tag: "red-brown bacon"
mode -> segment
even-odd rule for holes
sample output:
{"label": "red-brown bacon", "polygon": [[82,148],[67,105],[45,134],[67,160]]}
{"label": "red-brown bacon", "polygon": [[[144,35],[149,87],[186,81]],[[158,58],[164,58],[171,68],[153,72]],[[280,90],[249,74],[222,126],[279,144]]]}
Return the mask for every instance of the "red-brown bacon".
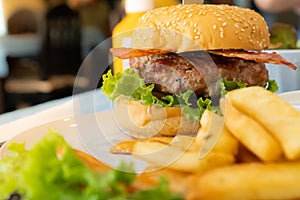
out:
{"label": "red-brown bacon", "polygon": [[[253,51],[235,50],[209,50],[208,53],[225,57],[231,57],[240,58],[246,60],[252,60],[259,63],[263,63],[282,64],[287,66],[294,70],[298,68],[292,63],[288,61],[275,52],[270,53],[266,52]],[[110,50],[114,56],[123,59],[130,59],[128,58],[147,56],[155,54],[166,54],[174,51],[169,50],[155,49],[145,49],[123,48],[111,48]]]}
{"label": "red-brown bacon", "polygon": [[246,60],[252,60],[259,63],[264,63],[281,64],[285,65],[294,70],[298,68],[292,63],[288,61],[278,54],[274,52],[270,53],[266,52],[260,52],[237,50],[211,50],[213,51],[208,51],[209,53],[222,56],[225,57],[233,57],[240,58]]}
{"label": "red-brown bacon", "polygon": [[150,56],[148,55],[159,54],[166,54],[171,52],[171,51],[159,49],[143,49],[125,48],[111,48],[110,50],[112,54],[116,57],[123,59],[127,59],[135,57]]}

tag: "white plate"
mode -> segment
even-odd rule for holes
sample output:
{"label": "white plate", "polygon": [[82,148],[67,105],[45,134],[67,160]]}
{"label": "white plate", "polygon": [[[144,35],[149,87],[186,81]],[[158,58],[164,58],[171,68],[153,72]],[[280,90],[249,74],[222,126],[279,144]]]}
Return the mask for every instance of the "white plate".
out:
{"label": "white plate", "polygon": [[45,135],[49,128],[56,129],[59,133],[63,135],[67,142],[74,148],[87,152],[108,165],[112,167],[117,167],[121,160],[124,161],[133,162],[137,172],[141,172],[146,167],[146,163],[140,160],[138,160],[128,155],[119,155],[108,153],[111,146],[123,140],[130,139],[130,138],[120,131],[114,121],[111,111],[105,111],[103,112],[95,113],[78,116],[55,121],[30,129],[14,137],[2,146],[0,150],[0,158],[8,154],[7,145],[11,142],[26,142],[26,148],[29,149]]}
{"label": "white plate", "polygon": [[296,91],[293,91],[279,94],[279,96],[280,96],[291,104],[295,106],[298,106],[299,108],[300,104],[300,90]]}
{"label": "white plate", "polygon": [[[26,142],[26,147],[30,148],[44,136],[49,128],[53,128],[63,135],[67,142],[73,147],[80,150],[88,152],[91,155],[112,167],[116,167],[121,160],[133,162],[137,172],[141,172],[146,167],[146,163],[140,160],[134,158],[128,155],[119,155],[108,153],[111,146],[121,141],[130,139],[131,138],[119,129],[114,119],[112,111],[105,111],[103,112],[95,113],[54,121],[28,130],[14,137],[0,149],[0,158],[8,154],[7,145],[10,142]],[[300,91],[295,91],[293,92],[283,93],[279,95],[292,104],[300,111]]]}

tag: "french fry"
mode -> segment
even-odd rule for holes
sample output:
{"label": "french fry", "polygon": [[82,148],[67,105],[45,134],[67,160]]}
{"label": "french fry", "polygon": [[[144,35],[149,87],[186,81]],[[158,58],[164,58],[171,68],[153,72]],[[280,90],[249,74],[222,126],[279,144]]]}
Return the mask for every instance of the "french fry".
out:
{"label": "french fry", "polygon": [[225,125],[236,138],[239,141],[248,149],[259,158],[263,161],[274,161],[279,160],[282,154],[282,148],[277,140],[270,135],[270,133],[253,119],[249,117],[244,115],[232,106],[230,99],[226,99],[225,106],[222,106],[222,109],[225,116]]}
{"label": "french fry", "polygon": [[110,153],[119,154],[131,154],[134,146],[136,142],[142,141],[157,142],[164,144],[166,144],[170,143],[173,139],[173,137],[159,136],[155,137],[151,137],[147,139],[135,140],[122,141],[118,143],[111,147],[110,152]]}
{"label": "french fry", "polygon": [[195,137],[184,135],[176,135],[169,144],[174,147],[176,147],[184,151],[185,150],[190,151],[190,149],[194,142],[195,138]]}
{"label": "french fry", "polygon": [[300,157],[300,112],[298,111],[292,106],[277,95],[266,90],[260,87],[250,87],[236,90],[230,92],[226,95],[226,99],[230,99],[231,102],[234,107],[244,114],[253,119],[263,126],[273,136],[277,139],[283,148],[284,153],[287,159],[294,160]]}
{"label": "french fry", "polygon": [[221,167],[200,173],[191,178],[186,194],[186,199],[191,200],[195,199],[224,200],[239,200],[241,199],[246,200],[251,199],[262,200],[271,199],[275,200],[290,199],[300,199],[300,162],[287,162],[285,163],[252,163]]}
{"label": "french fry", "polygon": [[206,110],[202,116],[200,121],[201,127],[198,132],[196,136],[195,141],[191,148],[193,151],[197,151],[203,156],[207,155],[210,151],[228,153],[234,155],[237,153],[238,145],[238,141],[232,136],[228,130],[224,125],[224,118],[208,110]]}
{"label": "french fry", "polygon": [[214,167],[226,165],[234,163],[235,159],[233,155],[225,153],[217,152],[213,152],[209,153],[206,157],[200,158],[198,152],[191,152],[185,151],[177,147],[156,142],[141,141],[136,143],[135,144],[133,150],[133,156],[146,161],[152,166],[157,167],[157,169],[163,168],[165,167],[183,172],[187,172],[194,173],[196,172],[214,168]]}
{"label": "french fry", "polygon": [[169,187],[172,192],[184,193],[186,189],[188,182],[188,177],[192,176],[193,174],[192,173],[180,172],[181,171],[173,170],[168,168],[156,169],[158,168],[151,169],[153,168],[150,167],[146,168],[144,173],[140,174],[134,182],[132,187],[136,189],[142,190],[152,188],[158,185],[161,178],[166,178],[169,182]]}
{"label": "french fry", "polygon": [[123,141],[118,143],[114,145],[110,148],[110,153],[117,154],[131,154],[132,152],[132,150],[134,146],[137,141],[138,140],[129,140],[127,141]]}
{"label": "french fry", "polygon": [[238,152],[236,157],[236,161],[239,163],[244,163],[259,162],[263,162],[260,159],[251,152],[244,146],[241,144],[239,144]]}

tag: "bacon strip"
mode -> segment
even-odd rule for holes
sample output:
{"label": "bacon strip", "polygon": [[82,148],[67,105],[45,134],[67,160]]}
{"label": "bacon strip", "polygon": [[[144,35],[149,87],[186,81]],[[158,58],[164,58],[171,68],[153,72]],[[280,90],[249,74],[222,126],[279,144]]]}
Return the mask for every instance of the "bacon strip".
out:
{"label": "bacon strip", "polygon": [[245,60],[252,60],[259,63],[264,63],[281,64],[285,65],[291,68],[292,69],[296,70],[297,68],[294,64],[290,62],[285,59],[280,55],[274,52],[270,53],[266,52],[255,52],[249,51],[251,52],[240,50],[212,50],[207,52],[209,52],[209,53],[226,57],[234,57],[241,58]]}
{"label": "bacon strip", "polygon": [[171,52],[173,52],[169,50],[155,49],[143,49],[125,48],[111,48],[110,50],[112,54],[116,57],[120,58],[121,59],[128,59],[134,57],[138,57],[147,56],[155,54],[166,54]]}
{"label": "bacon strip", "polygon": [[[292,69],[296,70],[297,68],[294,64],[290,62],[285,59],[280,55],[274,52],[270,53],[266,52],[246,51],[242,50],[209,50],[208,53],[209,53],[226,57],[239,58],[246,60],[252,60],[259,63],[263,63],[282,64],[287,66],[291,68]],[[134,57],[138,57],[147,56],[155,54],[166,54],[174,51],[169,50],[155,49],[144,49],[124,48],[111,48],[110,50],[114,56],[123,59],[128,59]]]}

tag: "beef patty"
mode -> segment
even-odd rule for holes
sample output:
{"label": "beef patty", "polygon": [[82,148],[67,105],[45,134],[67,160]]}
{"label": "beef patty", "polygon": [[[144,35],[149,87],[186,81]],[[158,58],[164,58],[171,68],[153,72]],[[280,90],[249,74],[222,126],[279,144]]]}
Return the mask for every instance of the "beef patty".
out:
{"label": "beef patty", "polygon": [[163,54],[158,54],[140,57],[135,57],[130,59],[130,66],[139,70],[140,76],[144,78],[146,84],[155,83],[155,90],[165,93],[174,94],[184,92],[191,88],[194,91],[196,95],[205,97],[212,96],[217,93],[217,81],[221,78],[225,78],[232,81],[235,77],[238,80],[248,84],[248,86],[266,86],[268,79],[268,72],[264,63],[258,63],[254,61],[251,61],[238,58],[230,58],[212,54],[209,54],[204,51],[198,51],[196,52],[189,52],[178,54],[173,53]]}

